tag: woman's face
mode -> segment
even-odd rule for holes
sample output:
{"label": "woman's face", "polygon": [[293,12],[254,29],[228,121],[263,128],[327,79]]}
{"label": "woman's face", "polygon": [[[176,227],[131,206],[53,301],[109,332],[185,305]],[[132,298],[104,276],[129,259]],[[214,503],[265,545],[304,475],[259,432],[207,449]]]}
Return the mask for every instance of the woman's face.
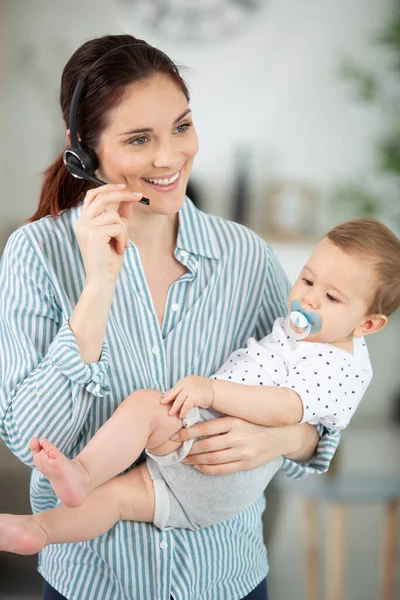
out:
{"label": "woman's face", "polygon": [[163,75],[156,75],[144,83],[135,83],[128,88],[121,102],[109,116],[109,123],[101,136],[97,152],[100,164],[97,175],[109,183],[125,183],[131,192],[142,192],[144,196],[150,199],[150,207],[134,203],[134,209],[168,215],[175,214],[182,206],[192,164],[198,149],[198,140],[187,101],[182,91],[170,78]]}

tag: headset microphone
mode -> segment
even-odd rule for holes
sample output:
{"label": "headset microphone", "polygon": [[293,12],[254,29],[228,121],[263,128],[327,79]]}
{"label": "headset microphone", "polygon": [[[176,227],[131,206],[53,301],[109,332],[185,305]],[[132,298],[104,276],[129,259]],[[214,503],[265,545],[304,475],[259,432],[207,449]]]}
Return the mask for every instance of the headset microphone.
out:
{"label": "headset microphone", "polygon": [[[77,130],[77,109],[80,97],[85,83],[83,79],[80,79],[75,88],[71,102],[69,119],[70,131],[70,137],[71,143],[65,151],[63,155],[63,161],[65,166],[71,175],[79,179],[84,179],[92,182],[98,185],[106,185],[106,183],[93,175],[99,166],[99,162],[95,152],[85,144],[79,141]],[[150,199],[143,197],[139,202],[143,204],[150,205]]]}

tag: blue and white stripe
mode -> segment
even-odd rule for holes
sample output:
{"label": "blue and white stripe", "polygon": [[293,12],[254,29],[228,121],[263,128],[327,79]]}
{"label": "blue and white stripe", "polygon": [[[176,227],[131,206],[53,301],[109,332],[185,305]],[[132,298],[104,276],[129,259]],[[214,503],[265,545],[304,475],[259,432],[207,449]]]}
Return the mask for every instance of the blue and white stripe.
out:
{"label": "blue and white stripe", "polygon": [[[269,245],[246,228],[218,217],[201,213],[187,198],[179,216],[179,228],[175,257],[189,269],[169,290],[163,326],[159,327],[137,249],[132,242],[127,250],[111,309],[100,362],[84,365],[67,322],[84,287],[84,268],[72,226],[81,213],[81,204],[55,218],[47,217],[19,229],[10,237],[1,262],[0,283],[0,433],[8,447],[25,463],[32,466],[28,440],[34,435],[47,437],[70,456],[75,456],[129,393],[138,388],[168,389],[177,380],[189,374],[208,376],[216,370],[233,350],[244,345],[250,336],[261,338],[269,332],[275,319],[285,313],[288,282]],[[251,591],[267,574],[267,558],[263,541],[261,517],[265,504],[263,496],[251,507],[230,521],[195,532],[187,530],[160,531],[148,523],[120,522],[106,534],[90,542],[47,547],[40,555],[39,571],[49,583],[70,600],[168,600],[171,593],[176,600],[210,600],[239,599]],[[309,465],[299,465],[285,459],[283,469],[292,478],[326,470],[338,443],[338,436],[324,432],[317,455]],[[37,511],[56,506],[57,500],[46,479],[33,469],[31,483],[32,510]]]}

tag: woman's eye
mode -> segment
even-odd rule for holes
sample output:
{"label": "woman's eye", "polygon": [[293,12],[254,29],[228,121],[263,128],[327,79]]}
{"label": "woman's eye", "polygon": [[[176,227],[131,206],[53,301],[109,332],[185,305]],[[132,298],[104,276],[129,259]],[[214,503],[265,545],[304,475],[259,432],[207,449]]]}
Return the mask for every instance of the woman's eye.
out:
{"label": "woman's eye", "polygon": [[145,136],[141,136],[139,137],[134,139],[129,142],[129,144],[134,145],[142,145],[147,141],[147,137]]}
{"label": "woman's eye", "polygon": [[327,299],[328,297],[329,301],[337,303],[339,302],[339,300],[331,295],[332,294],[327,294]]}
{"label": "woman's eye", "polygon": [[194,124],[190,122],[186,122],[188,123],[183,123],[179,125],[176,127],[176,131],[179,133],[184,133]]}
{"label": "woman's eye", "polygon": [[312,286],[313,284],[313,282],[307,278],[304,277],[302,278],[306,285],[308,286]]}

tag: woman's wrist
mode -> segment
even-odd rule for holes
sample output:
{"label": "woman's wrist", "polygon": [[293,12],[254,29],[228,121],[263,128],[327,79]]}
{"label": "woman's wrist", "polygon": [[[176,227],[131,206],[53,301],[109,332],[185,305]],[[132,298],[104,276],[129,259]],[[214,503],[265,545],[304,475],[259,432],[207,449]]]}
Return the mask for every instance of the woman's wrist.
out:
{"label": "woman's wrist", "polygon": [[99,299],[112,302],[115,292],[116,285],[116,281],[105,284],[100,282],[92,281],[87,280],[81,293],[94,298],[92,299]]}
{"label": "woman's wrist", "polygon": [[71,330],[75,337],[80,353],[82,359],[85,364],[98,361],[100,357],[106,329],[110,309],[114,295],[114,289],[103,288],[87,284],[84,288],[77,304],[69,320],[69,325]]}
{"label": "woman's wrist", "polygon": [[315,453],[319,442],[319,436],[314,426],[306,423],[288,426],[281,428],[282,431],[284,451],[282,452],[282,456],[300,462],[310,460]]}
{"label": "woman's wrist", "polygon": [[301,434],[298,429],[299,425],[286,425],[288,426],[273,427],[276,431],[281,456],[288,457],[299,452],[301,445]]}

